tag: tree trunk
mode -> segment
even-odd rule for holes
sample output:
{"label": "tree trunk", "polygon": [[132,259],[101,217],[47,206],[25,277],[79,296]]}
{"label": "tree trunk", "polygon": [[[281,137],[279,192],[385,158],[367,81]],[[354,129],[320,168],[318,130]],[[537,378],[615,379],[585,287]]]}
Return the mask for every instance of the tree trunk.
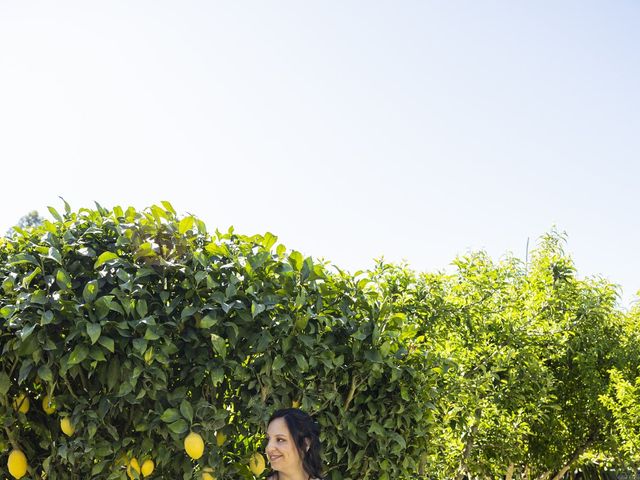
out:
{"label": "tree trunk", "polygon": [[476,433],[478,429],[478,425],[482,412],[481,408],[476,408],[474,415],[474,423],[468,436],[465,445],[459,465],[458,472],[456,476],[456,480],[463,480],[465,476],[468,472],[468,466],[467,464],[473,447],[474,439]]}
{"label": "tree trunk", "polygon": [[512,462],[508,467],[506,472],[505,479],[506,480],[512,480],[515,468],[515,466]]}
{"label": "tree trunk", "polygon": [[594,435],[591,435],[585,444],[577,448],[565,464],[551,480],[561,480],[562,478],[571,467],[574,462],[584,453],[591,444],[593,440]]}

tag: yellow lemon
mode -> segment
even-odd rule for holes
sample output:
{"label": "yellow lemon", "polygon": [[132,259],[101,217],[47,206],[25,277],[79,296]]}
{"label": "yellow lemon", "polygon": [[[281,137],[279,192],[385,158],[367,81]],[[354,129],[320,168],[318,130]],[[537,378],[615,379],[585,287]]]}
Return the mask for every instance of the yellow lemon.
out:
{"label": "yellow lemon", "polygon": [[258,476],[262,474],[265,469],[265,459],[260,453],[256,452],[250,457],[249,464],[250,469],[254,475]]}
{"label": "yellow lemon", "polygon": [[9,455],[7,464],[9,472],[14,478],[19,479],[25,475],[27,471],[27,461],[26,457],[22,451],[13,449]]}
{"label": "yellow lemon", "polygon": [[56,409],[56,406],[53,399],[52,399],[47,395],[45,395],[42,400],[42,408],[44,412],[48,415],[50,415],[54,413]]}
{"label": "yellow lemon", "polygon": [[213,469],[210,467],[205,467],[203,470],[202,476],[202,480],[216,480],[215,476],[213,474]]}
{"label": "yellow lemon", "polygon": [[190,432],[184,439],[184,448],[187,454],[193,459],[199,459],[203,455],[204,451],[204,442],[202,438],[199,434],[194,432]]}
{"label": "yellow lemon", "polygon": [[300,407],[300,401],[296,400],[293,400],[292,403],[292,408],[296,408],[296,409]]}
{"label": "yellow lemon", "polygon": [[64,434],[68,436],[72,436],[75,432],[75,428],[72,423],[69,417],[63,417],[60,421],[60,427]]}
{"label": "yellow lemon", "polygon": [[[130,460],[127,467],[127,476],[131,479],[140,478],[141,469],[138,460],[134,457],[130,459]],[[136,472],[137,476],[133,473]]]}
{"label": "yellow lemon", "polygon": [[216,442],[219,447],[223,445],[224,444],[226,440],[226,436],[222,431],[218,431],[216,434]]}
{"label": "yellow lemon", "polygon": [[21,392],[18,396],[14,397],[13,402],[13,406],[14,410],[25,414],[29,411],[30,405],[29,399],[25,393]]}
{"label": "yellow lemon", "polygon": [[151,475],[154,470],[155,466],[154,462],[150,459],[147,459],[142,463],[141,468],[141,472],[144,477]]}

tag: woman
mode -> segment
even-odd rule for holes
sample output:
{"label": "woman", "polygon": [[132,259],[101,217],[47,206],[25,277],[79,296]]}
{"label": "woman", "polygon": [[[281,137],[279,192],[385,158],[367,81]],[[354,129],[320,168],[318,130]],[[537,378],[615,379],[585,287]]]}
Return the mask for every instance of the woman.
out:
{"label": "woman", "polygon": [[266,454],[273,472],[269,475],[268,480],[322,480],[322,468],[320,454],[320,443],[319,438],[320,428],[317,422],[304,412],[296,408],[280,409],[273,413],[268,423],[266,439]]}

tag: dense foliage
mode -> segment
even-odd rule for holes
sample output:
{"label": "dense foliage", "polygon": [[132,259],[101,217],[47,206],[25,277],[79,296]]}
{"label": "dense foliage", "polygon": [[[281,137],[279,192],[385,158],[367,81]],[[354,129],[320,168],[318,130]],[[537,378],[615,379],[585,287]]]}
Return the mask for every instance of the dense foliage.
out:
{"label": "dense foliage", "polygon": [[[618,468],[637,467],[640,461],[638,312],[625,313],[616,308],[616,288],[600,279],[578,279],[558,234],[545,235],[529,264],[512,258],[497,263],[481,252],[456,259],[454,273],[417,273],[407,267],[380,262],[371,271],[348,273],[278,244],[274,234],[243,236],[232,231],[209,233],[202,221],[192,216],[179,217],[168,202],[142,211],[118,208],[51,211],[55,221],[15,228],[10,236],[0,239],[0,476],[6,477],[9,451],[22,450],[29,462],[28,479],[125,479],[132,458],[154,460],[156,478],[200,478],[209,467],[217,479],[255,478],[248,466],[250,456],[261,449],[265,420],[274,408],[298,404],[321,422],[327,473],[330,479],[560,478],[566,472],[594,459]],[[205,454],[195,461],[184,452],[183,440],[192,431],[203,436]],[[61,418],[73,425],[72,435],[63,432]]]}

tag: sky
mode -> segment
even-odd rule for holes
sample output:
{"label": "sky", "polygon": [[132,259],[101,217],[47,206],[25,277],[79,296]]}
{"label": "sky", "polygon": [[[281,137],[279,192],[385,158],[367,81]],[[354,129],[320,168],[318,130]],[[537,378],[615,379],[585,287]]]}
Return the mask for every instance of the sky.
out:
{"label": "sky", "polygon": [[621,286],[621,307],[632,305],[640,288],[640,231],[637,186],[640,175],[640,3],[633,1],[383,1],[329,0],[321,2],[279,1],[21,1],[0,0],[0,233],[33,209],[50,219],[47,206],[62,208],[61,196],[75,209],[100,205],[144,208],[166,199],[180,212],[201,217],[211,230],[233,227],[242,234],[272,232],[287,246],[352,271],[372,267],[376,258],[406,263],[419,271],[446,271],[457,256],[483,249],[497,260],[511,254],[523,259],[542,235],[555,229],[567,234],[566,251],[574,258],[580,277],[602,277]]}

